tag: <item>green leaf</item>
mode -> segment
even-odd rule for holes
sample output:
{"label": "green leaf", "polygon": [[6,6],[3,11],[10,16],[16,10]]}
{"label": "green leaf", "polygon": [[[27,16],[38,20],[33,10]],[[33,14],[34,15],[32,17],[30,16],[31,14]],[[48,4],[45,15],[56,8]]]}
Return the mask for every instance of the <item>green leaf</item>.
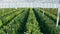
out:
{"label": "green leaf", "polygon": [[2,20],[0,20],[0,28],[2,25]]}

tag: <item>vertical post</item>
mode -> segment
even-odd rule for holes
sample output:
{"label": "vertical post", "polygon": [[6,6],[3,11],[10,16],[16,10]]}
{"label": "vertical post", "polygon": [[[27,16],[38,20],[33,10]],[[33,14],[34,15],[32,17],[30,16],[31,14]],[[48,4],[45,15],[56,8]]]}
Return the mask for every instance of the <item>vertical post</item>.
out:
{"label": "vertical post", "polygon": [[57,18],[56,27],[58,27],[59,19],[59,14],[60,8],[59,10],[59,6],[58,4],[58,9]]}
{"label": "vertical post", "polygon": [[18,3],[16,1],[16,5],[15,9],[17,9]]}
{"label": "vertical post", "polygon": [[[44,10],[43,12],[43,17],[44,15]],[[43,9],[44,9],[44,8],[43,7]]]}

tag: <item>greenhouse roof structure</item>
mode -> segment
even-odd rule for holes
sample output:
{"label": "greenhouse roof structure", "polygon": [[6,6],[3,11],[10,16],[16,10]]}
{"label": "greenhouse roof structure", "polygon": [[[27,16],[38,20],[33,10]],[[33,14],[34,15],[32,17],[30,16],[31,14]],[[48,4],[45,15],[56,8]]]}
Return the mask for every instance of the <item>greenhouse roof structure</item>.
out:
{"label": "greenhouse roof structure", "polygon": [[36,7],[49,8],[58,8],[58,0],[48,0],[50,1],[46,0],[0,0],[0,8],[7,8],[20,7]]}

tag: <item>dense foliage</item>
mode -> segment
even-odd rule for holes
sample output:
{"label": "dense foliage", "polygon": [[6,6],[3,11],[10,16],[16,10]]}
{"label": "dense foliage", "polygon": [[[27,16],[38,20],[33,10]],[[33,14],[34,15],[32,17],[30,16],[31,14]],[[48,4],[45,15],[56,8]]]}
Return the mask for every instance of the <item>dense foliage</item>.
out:
{"label": "dense foliage", "polygon": [[[53,13],[51,12],[53,11],[49,12],[45,9],[44,10],[39,8],[0,8],[0,34],[60,34],[60,24],[56,29],[56,19],[57,19],[55,14],[57,13]],[[50,8],[49,10],[53,9],[51,10],[56,11],[57,11],[55,7],[55,9]],[[43,15],[43,11],[45,11],[44,13],[44,17]]]}

